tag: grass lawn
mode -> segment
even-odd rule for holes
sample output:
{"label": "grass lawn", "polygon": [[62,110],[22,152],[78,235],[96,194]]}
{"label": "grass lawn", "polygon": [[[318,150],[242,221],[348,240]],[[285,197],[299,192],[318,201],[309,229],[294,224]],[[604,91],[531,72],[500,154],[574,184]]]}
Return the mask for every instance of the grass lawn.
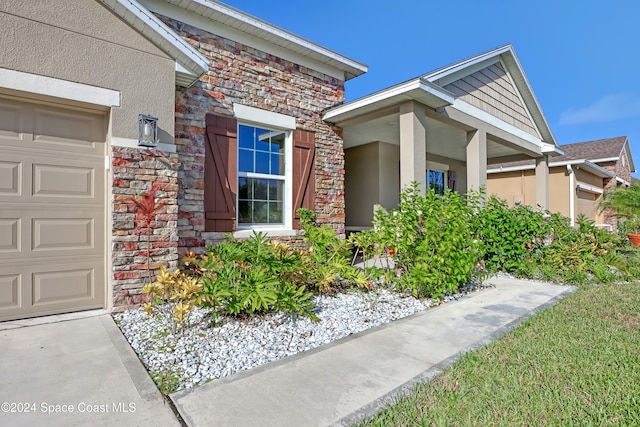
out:
{"label": "grass lawn", "polygon": [[401,399],[361,426],[398,426],[431,425],[456,426],[521,425],[603,426],[640,425],[640,284],[584,286],[555,306],[532,318],[497,341],[477,351],[467,354],[431,383],[416,386],[410,396]]}

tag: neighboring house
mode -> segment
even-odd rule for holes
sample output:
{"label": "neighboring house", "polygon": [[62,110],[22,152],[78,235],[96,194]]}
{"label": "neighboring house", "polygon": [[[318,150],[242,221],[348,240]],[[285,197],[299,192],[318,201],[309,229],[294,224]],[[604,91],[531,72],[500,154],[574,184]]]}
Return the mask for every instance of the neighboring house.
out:
{"label": "neighboring house", "polygon": [[[554,159],[550,165],[550,203],[548,209],[568,217],[573,225],[580,214],[594,221],[597,225],[613,231],[617,230],[615,217],[611,212],[598,210],[598,204],[603,194],[619,185],[630,186],[632,179],[631,174],[636,171],[627,136],[622,136],[559,146],[565,154]],[[487,192],[504,199],[512,206],[520,203],[536,207],[536,189],[533,177],[534,164],[530,161],[495,164],[488,172]]]}
{"label": "neighboring house", "polygon": [[536,193],[536,204],[548,207],[548,157],[562,154],[511,45],[506,45],[325,111],[324,120],[343,128],[346,173],[345,182],[346,223],[348,231],[370,227],[375,205],[393,209],[398,205],[401,189],[415,181],[424,189],[428,185],[440,192],[446,187],[463,193],[470,189],[479,189],[487,185],[487,168],[496,163],[529,159],[535,163],[535,185],[543,190]]}
{"label": "neighboring house", "polygon": [[[344,236],[344,156],[341,129],[322,120],[323,112],[344,103],[344,82],[368,71],[362,64],[221,3],[202,0],[4,0],[0,5],[0,260],[0,320],[5,320],[91,309],[123,308],[143,301],[140,291],[146,279],[146,237],[136,224],[128,197],[146,192],[153,181],[159,183],[158,195],[166,205],[156,218],[151,236],[152,270],[163,264],[176,268],[179,257],[189,251],[202,252],[205,246],[221,239],[229,232],[243,238],[256,229],[267,231],[271,236],[294,241],[298,239],[296,207],[315,209],[318,218]],[[154,129],[141,114],[157,117],[158,146],[154,148],[139,147],[139,129]]]}

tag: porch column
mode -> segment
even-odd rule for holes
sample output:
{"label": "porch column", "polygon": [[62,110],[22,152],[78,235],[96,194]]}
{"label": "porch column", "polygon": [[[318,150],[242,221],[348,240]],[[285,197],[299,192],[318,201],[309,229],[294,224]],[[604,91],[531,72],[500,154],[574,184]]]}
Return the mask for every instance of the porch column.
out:
{"label": "porch column", "polygon": [[536,183],[536,202],[539,208],[543,210],[549,209],[549,179],[548,156],[545,155],[536,159],[535,175]]}
{"label": "porch column", "polygon": [[486,188],[487,182],[487,154],[486,131],[479,129],[467,132],[466,160],[467,168],[467,190],[475,190],[477,191],[481,188]]}
{"label": "porch column", "polygon": [[426,192],[426,118],[424,106],[415,102],[411,101],[405,103],[400,106],[399,118],[400,146],[400,187],[402,191],[414,181],[418,182],[420,192]]}

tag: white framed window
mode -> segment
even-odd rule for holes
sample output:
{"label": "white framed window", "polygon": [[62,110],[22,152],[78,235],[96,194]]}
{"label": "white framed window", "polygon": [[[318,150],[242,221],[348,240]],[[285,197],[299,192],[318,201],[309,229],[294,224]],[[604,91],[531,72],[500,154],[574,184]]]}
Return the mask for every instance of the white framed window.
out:
{"label": "white framed window", "polygon": [[266,226],[274,226],[287,227],[288,211],[287,207],[290,203],[291,196],[289,191],[287,167],[289,163],[287,154],[290,150],[291,144],[291,132],[238,123],[238,158],[237,215],[238,227],[242,228]]}

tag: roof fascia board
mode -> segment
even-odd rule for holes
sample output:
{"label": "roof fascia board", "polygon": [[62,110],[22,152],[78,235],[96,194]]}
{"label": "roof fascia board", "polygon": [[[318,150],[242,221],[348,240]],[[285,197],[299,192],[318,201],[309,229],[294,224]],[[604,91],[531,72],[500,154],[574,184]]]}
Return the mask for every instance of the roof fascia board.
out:
{"label": "roof fascia board", "polygon": [[[613,177],[614,174],[587,160],[581,159],[583,160],[570,160],[558,162],[553,162],[549,163],[549,167],[569,166],[584,166],[584,169],[590,171],[595,175],[601,177]],[[535,164],[528,164],[526,165],[512,166],[508,167],[487,169],[487,173],[494,173],[518,171],[535,169]]]}
{"label": "roof fascia board", "polygon": [[[199,76],[207,70],[210,62],[206,58],[165,25],[147,9],[135,0],[100,0],[109,7],[124,20],[143,35],[151,40],[193,74]],[[156,37],[147,33],[145,29],[150,30]]]}
{"label": "roof fascia board", "polygon": [[460,67],[448,74],[446,74],[439,78],[433,78],[428,75],[422,77],[443,87],[460,79],[475,73],[500,61],[498,57],[490,57],[480,61],[474,62],[465,67]]}
{"label": "roof fascia board", "polygon": [[506,167],[487,169],[487,174],[491,174],[505,172],[522,171],[527,170],[531,170],[535,169],[535,164],[531,165],[526,165],[516,166]]}
{"label": "roof fascia board", "polygon": [[630,145],[628,139],[629,138],[625,138],[625,142],[623,148],[625,150],[628,164],[629,164],[630,172],[632,173],[636,172],[635,165],[632,154],[630,149]]}
{"label": "roof fascia board", "polygon": [[[422,76],[432,82],[437,83],[443,86],[450,83],[460,77],[458,77],[450,81],[444,80],[449,76],[459,74],[459,73],[464,74],[466,69],[471,66],[475,71],[485,67],[478,68],[476,69],[477,64],[482,64],[487,63],[487,66],[494,62],[490,62],[503,53],[510,49],[511,45],[505,45],[492,50],[467,59],[433,71]],[[447,81],[447,83],[443,83],[443,81]]]}
{"label": "roof fascia board", "polygon": [[618,157],[611,157],[605,158],[591,159],[591,161],[595,163],[606,162],[615,162],[619,160],[620,159],[619,155]]}
{"label": "roof fascia board", "polygon": [[[248,45],[282,58],[306,66],[330,76],[344,80],[364,74],[368,71],[368,67],[363,64],[266,22],[222,3],[199,0],[183,0],[179,1],[165,0],[141,0],[151,11],[164,15],[231,40]],[[233,27],[232,23],[239,25],[246,25],[255,29],[259,36]],[[218,13],[224,16],[229,22],[222,23],[206,15],[207,12],[212,13]],[[285,44],[291,44],[299,47],[306,55],[273,42],[274,38]]]}
{"label": "roof fascia board", "polygon": [[397,96],[410,95],[404,100],[415,99],[409,93],[415,90],[420,90],[436,97],[449,105],[453,104],[455,100],[455,96],[448,91],[422,78],[417,78],[372,94],[355,100],[329,110],[323,115],[323,120],[330,122],[340,121],[340,116],[345,114],[354,112],[360,109],[371,106]]}

